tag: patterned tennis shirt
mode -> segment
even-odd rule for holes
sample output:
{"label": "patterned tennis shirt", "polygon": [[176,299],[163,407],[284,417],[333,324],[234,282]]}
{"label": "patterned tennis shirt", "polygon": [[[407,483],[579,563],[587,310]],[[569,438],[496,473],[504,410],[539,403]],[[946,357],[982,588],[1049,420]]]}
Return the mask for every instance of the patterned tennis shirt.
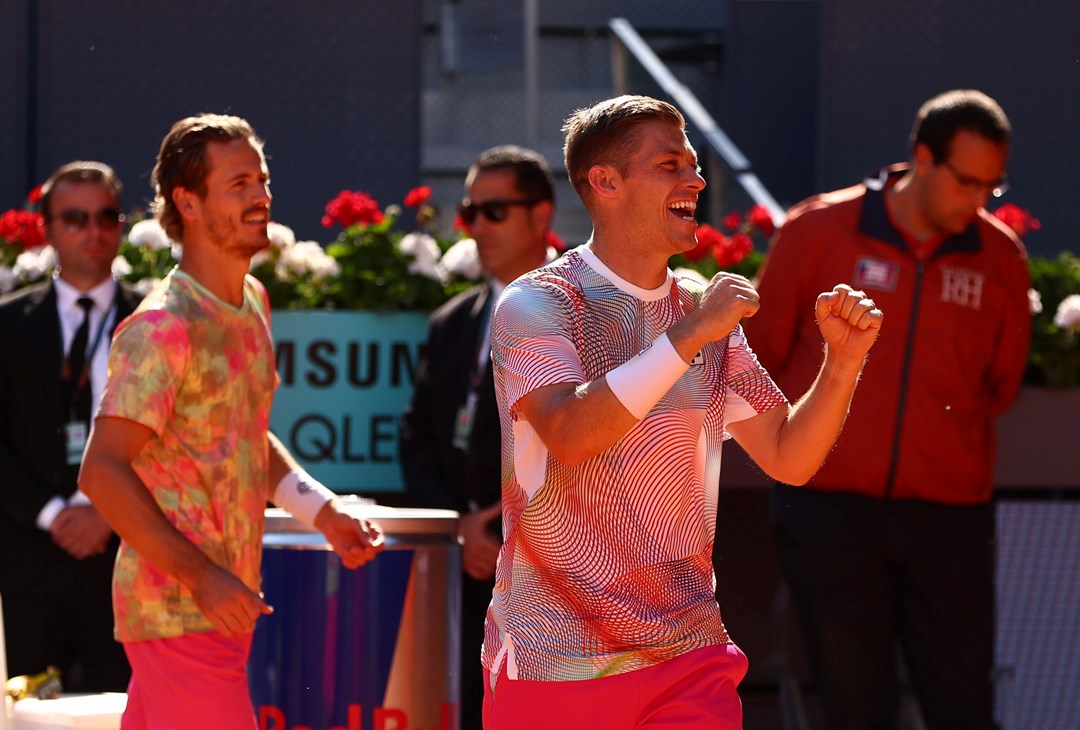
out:
{"label": "patterned tennis shirt", "polygon": [[785,402],[784,396],[757,362],[738,326],[727,338],[708,344],[683,376],[643,418],[612,447],[578,466],[567,466],[550,455],[527,420],[510,415],[517,401],[532,390],[556,383],[580,384],[596,380],[642,351],[696,306],[704,287],[669,275],[665,284],[655,290],[643,290],[613,274],[587,246],[573,250],[554,263],[526,275],[509,286],[497,304],[492,327],[492,352],[502,429],[504,543],[499,558],[494,592],[487,618],[483,662],[495,678],[504,665],[509,679],[552,681],[591,679],[653,666],[704,646],[730,643],[715,596],[715,578],[711,562],[722,448],[726,424],[748,418]]}
{"label": "patterned tennis shirt", "polygon": [[[272,398],[277,383],[265,290],[251,275],[245,279],[243,303],[238,309],[222,301],[184,273],[175,269],[117,329],[110,354],[109,375],[98,415],[126,418],[146,426],[156,434],[137,456],[132,466],[168,520],[216,563],[231,571],[253,591],[259,591],[264,512],[268,495],[268,451],[266,437]],[[199,612],[188,589],[122,541],[114,570],[113,593],[116,638],[121,641],[166,638],[213,630],[211,623]]]}

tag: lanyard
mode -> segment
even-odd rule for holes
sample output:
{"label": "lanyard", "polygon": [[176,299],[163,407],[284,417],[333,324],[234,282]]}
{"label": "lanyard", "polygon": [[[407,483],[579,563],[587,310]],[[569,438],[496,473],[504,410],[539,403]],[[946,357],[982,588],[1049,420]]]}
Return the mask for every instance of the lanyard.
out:
{"label": "lanyard", "polygon": [[479,398],[480,390],[484,383],[484,375],[489,364],[490,353],[485,360],[481,360],[484,343],[488,342],[487,328],[490,321],[490,313],[492,302],[488,300],[481,321],[481,337],[474,351],[470,371],[468,388],[465,401],[457,410],[452,438],[452,445],[463,451],[468,449],[474,424],[476,409]]}
{"label": "lanyard", "polygon": [[480,335],[474,355],[470,372],[468,397],[475,396],[481,387],[486,370],[490,365],[490,323],[491,311],[494,305],[492,292],[488,292],[488,300],[485,304],[480,325]]}

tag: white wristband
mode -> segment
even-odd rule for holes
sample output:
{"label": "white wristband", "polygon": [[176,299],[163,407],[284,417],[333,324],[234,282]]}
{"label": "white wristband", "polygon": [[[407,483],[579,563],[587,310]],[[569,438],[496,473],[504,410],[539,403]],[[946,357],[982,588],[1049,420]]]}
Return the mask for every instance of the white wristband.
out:
{"label": "white wristband", "polygon": [[52,524],[58,515],[66,506],[66,502],[62,497],[53,496],[40,511],[36,519],[36,526],[40,529],[46,532],[50,532]]}
{"label": "white wristband", "polygon": [[92,505],[91,501],[82,491],[76,490],[67,500],[67,506],[77,506]]}
{"label": "white wristband", "polygon": [[271,501],[277,506],[286,510],[307,526],[314,527],[315,517],[324,505],[335,497],[335,493],[302,470],[289,472],[281,479],[275,489]]}
{"label": "white wristband", "polygon": [[658,337],[651,346],[615,369],[607,373],[606,382],[620,403],[638,420],[643,420],[652,408],[689,368],[689,364],[680,356],[665,333]]}

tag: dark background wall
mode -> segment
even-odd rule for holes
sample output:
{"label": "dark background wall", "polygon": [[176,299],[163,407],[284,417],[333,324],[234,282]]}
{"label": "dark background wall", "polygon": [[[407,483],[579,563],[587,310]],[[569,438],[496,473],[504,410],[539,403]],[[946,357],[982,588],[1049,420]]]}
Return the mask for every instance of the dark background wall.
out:
{"label": "dark background wall", "polygon": [[771,0],[767,2],[739,0],[732,3],[732,24],[730,46],[731,83],[725,106],[728,132],[750,160],[755,171],[782,207],[788,207],[810,194],[816,187],[818,116],[818,71],[821,41],[818,33],[821,3],[816,0]]}
{"label": "dark background wall", "polygon": [[126,187],[126,207],[151,199],[149,177],[160,141],[176,119],[204,111],[230,113],[247,118],[266,142],[275,194],[273,218],[294,228],[300,238],[328,238],[319,222],[325,203],[342,188],[366,190],[385,203],[396,201],[419,181],[419,0],[326,0],[300,3],[251,0],[188,0],[182,3],[147,3],[135,0],[88,3],[71,0],[10,0],[0,5],[1,50],[0,93],[15,101],[15,114],[0,115],[0,206],[18,206],[28,190],[70,159],[100,159],[114,165]]}
{"label": "dark background wall", "polygon": [[1015,128],[1008,172],[1013,185],[1003,200],[1029,209],[1042,223],[1042,230],[1024,238],[1029,250],[1046,255],[1077,247],[1071,233],[1080,225],[1080,207],[1076,203],[1076,162],[1080,157],[1080,141],[1075,120],[1080,116],[1080,47],[1076,30],[1080,21],[1080,6],[1070,0],[1039,0],[1025,4],[1006,0],[906,0],[821,0],[820,125],[819,182],[822,189],[849,185],[880,164],[908,159],[907,138],[916,109],[928,97],[951,88],[980,88],[1000,101]]}
{"label": "dark background wall", "polygon": [[[26,192],[58,165],[77,157],[97,157],[115,165],[127,186],[129,206],[149,198],[148,179],[158,144],[173,120],[198,111],[227,111],[248,117],[268,143],[276,199],[274,216],[305,238],[329,239],[318,223],[325,202],[342,188],[364,189],[386,205],[423,180],[436,186],[436,202],[449,211],[460,195],[460,179],[473,155],[493,143],[524,142],[520,67],[512,63],[522,39],[461,36],[457,74],[446,75],[441,63],[440,21],[447,6],[457,7],[459,19],[519,7],[521,0],[321,0],[302,3],[248,0],[147,3],[134,0],[88,3],[71,0],[10,0],[0,4],[0,91],[10,111],[0,116],[0,209],[21,205]],[[1030,209],[1044,227],[1025,239],[1031,251],[1048,255],[1076,246],[1068,236],[1080,223],[1070,184],[1080,142],[1073,128],[1080,109],[1080,44],[1075,39],[1080,7],[1069,0],[908,0],[587,0],[540,0],[541,60],[540,148],[558,168],[561,120],[573,109],[611,92],[607,18],[626,16],[699,98],[748,157],[763,182],[784,207],[820,190],[851,184],[879,165],[906,158],[909,124],[919,104],[934,93],[953,87],[980,87],[999,99],[1014,122],[1015,139],[1009,171],[1014,185],[1006,200]],[[556,229],[570,240],[584,240],[589,227],[572,194],[562,195]],[[630,69],[634,92],[660,93],[638,67]],[[724,207],[742,207],[734,186],[716,177],[710,183],[735,195]]]}

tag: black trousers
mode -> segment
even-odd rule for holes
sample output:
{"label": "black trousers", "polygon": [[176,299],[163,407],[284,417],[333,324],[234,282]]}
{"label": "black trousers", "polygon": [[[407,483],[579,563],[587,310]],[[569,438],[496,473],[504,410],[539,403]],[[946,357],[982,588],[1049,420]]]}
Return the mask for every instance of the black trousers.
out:
{"label": "black trousers", "polygon": [[815,680],[830,729],[896,728],[898,703],[897,646],[901,648],[928,729],[993,728],[994,570],[994,505],[952,506],[912,500],[884,501],[853,494],[827,492],[777,485],[773,497],[773,524],[782,568],[801,620]]}
{"label": "black trousers", "polygon": [[[61,670],[61,681],[65,692],[125,692],[131,673],[122,645],[113,639],[113,615],[111,601],[111,578],[118,540],[114,537],[109,549],[105,554],[79,561],[63,553],[53,545],[42,546],[33,560],[33,571],[14,570],[12,566],[4,564],[6,574],[0,580],[9,676],[40,673],[52,664]],[[9,555],[5,560],[19,560],[17,555]]]}
{"label": "black trousers", "polygon": [[462,589],[460,699],[461,719],[460,730],[478,730],[482,729],[483,687],[483,668],[481,662],[481,649],[483,644],[486,612],[491,599],[495,580],[478,581],[462,572]]}

